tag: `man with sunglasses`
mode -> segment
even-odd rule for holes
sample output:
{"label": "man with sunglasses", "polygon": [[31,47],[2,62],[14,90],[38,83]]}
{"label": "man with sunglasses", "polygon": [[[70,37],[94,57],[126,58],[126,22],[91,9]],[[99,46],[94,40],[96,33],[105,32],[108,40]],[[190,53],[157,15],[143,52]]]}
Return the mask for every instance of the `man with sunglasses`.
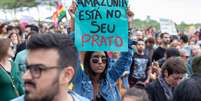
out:
{"label": "man with sunglasses", "polygon": [[75,69],[77,61],[77,57],[78,57],[77,51],[73,43],[66,35],[62,34],[57,34],[47,33],[49,34],[34,35],[31,37],[29,41],[27,46],[28,50],[27,63],[27,69],[24,74],[22,78],[23,78],[25,87],[25,95],[17,98],[12,101],[88,101],[86,98],[82,97],[75,93],[69,90],[68,90],[66,86],[70,83],[72,79],[75,74]]}

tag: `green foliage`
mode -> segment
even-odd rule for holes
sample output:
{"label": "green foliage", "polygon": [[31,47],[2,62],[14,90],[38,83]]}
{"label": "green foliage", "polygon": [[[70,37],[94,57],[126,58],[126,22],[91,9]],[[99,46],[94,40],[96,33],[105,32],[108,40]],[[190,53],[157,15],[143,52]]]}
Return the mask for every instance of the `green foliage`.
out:
{"label": "green foliage", "polygon": [[183,22],[181,24],[177,25],[177,29],[180,31],[186,31],[190,25],[187,24]]}
{"label": "green foliage", "polygon": [[149,21],[145,20],[136,19],[133,21],[133,25],[132,23],[133,27],[134,27],[141,30],[145,29],[151,26],[155,28],[156,28],[157,32],[158,31],[160,30],[160,26],[159,22],[158,22],[154,20],[147,20]]}
{"label": "green foliage", "polygon": [[[132,26],[133,27],[137,29],[142,30],[143,30],[151,26],[154,26],[152,27],[156,28],[157,31],[160,31],[160,23],[155,20],[149,19],[151,20],[145,20],[135,19],[134,21],[133,19]],[[179,24],[176,26],[176,27],[178,31],[187,31],[188,30],[190,26],[195,26],[195,28],[201,28],[201,23],[193,24],[187,24],[183,22]]]}
{"label": "green foliage", "polygon": [[8,8],[15,5],[14,2],[15,4],[15,0],[0,0],[0,7],[3,8]]}
{"label": "green foliage", "polygon": [[38,4],[34,1],[36,0],[0,0],[0,8],[9,9],[13,9],[21,7],[32,7],[37,5]]}

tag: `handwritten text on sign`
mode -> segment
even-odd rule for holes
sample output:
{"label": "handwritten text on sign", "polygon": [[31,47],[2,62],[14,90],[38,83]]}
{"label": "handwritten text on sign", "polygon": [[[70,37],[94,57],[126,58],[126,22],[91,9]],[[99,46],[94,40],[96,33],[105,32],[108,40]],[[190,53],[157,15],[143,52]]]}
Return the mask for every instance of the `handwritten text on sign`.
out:
{"label": "handwritten text on sign", "polygon": [[78,7],[77,9],[75,21],[75,43],[79,50],[82,51],[126,51],[128,46],[128,23],[126,13],[127,4],[127,0],[77,0]]}

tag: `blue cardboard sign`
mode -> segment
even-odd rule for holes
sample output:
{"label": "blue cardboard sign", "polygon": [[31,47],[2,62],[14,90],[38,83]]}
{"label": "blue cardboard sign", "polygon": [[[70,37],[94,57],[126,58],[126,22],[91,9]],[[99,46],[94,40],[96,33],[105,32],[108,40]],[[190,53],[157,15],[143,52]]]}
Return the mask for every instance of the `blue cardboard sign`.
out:
{"label": "blue cardboard sign", "polygon": [[79,51],[127,51],[128,49],[128,20],[126,15],[126,11],[128,3],[128,0],[77,0],[78,5],[75,20],[75,44]]}

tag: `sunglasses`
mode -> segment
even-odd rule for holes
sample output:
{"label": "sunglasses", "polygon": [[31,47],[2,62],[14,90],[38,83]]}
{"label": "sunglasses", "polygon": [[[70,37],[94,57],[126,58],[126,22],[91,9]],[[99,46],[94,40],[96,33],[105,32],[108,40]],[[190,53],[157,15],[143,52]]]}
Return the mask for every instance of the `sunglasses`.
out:
{"label": "sunglasses", "polygon": [[99,63],[99,59],[101,58],[102,63],[106,64],[107,60],[106,56],[99,56],[97,57],[92,57],[91,59],[92,63]]}

